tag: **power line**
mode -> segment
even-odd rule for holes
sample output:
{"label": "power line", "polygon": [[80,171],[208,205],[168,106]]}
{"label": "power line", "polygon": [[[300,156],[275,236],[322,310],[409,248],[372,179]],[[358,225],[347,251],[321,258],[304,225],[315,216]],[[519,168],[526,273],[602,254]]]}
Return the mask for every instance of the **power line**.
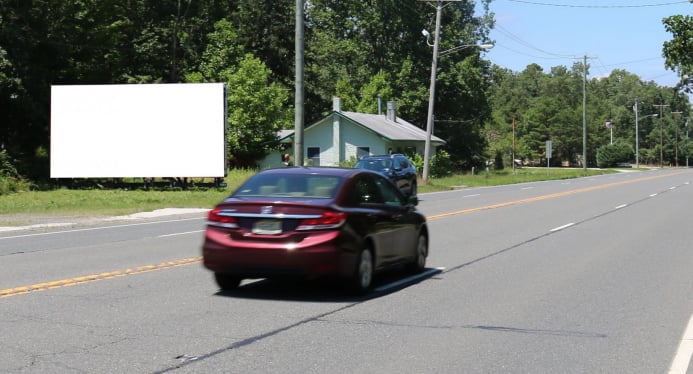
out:
{"label": "power line", "polygon": [[573,55],[560,54],[544,50],[533,45],[527,42],[510,32],[506,29],[500,25],[496,25],[495,29],[496,29],[517,43],[525,46],[529,48],[534,50],[556,58],[571,58],[575,56]]}

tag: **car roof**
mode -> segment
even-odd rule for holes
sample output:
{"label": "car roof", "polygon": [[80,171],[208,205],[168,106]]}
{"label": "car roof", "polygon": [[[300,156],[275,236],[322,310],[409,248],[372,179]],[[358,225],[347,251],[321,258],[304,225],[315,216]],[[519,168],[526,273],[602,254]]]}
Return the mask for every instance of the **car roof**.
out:
{"label": "car roof", "polygon": [[319,167],[295,166],[293,167],[287,167],[268,169],[263,170],[257,173],[260,174],[264,174],[283,175],[288,174],[295,175],[299,174],[304,175],[317,174],[322,175],[344,177],[349,177],[365,171],[362,169],[335,167]]}
{"label": "car roof", "polygon": [[365,156],[361,158],[361,160],[376,159],[387,159],[392,158],[398,156],[405,157],[407,157],[402,154],[392,154],[388,155],[375,155]]}

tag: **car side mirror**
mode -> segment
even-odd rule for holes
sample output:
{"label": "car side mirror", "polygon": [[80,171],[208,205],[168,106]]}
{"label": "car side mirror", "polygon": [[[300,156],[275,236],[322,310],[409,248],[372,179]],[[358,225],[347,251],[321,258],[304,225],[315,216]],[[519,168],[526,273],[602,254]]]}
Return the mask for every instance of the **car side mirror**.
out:
{"label": "car side mirror", "polygon": [[409,196],[407,201],[408,205],[413,206],[417,206],[419,202],[419,200],[417,196],[415,195],[411,195]]}

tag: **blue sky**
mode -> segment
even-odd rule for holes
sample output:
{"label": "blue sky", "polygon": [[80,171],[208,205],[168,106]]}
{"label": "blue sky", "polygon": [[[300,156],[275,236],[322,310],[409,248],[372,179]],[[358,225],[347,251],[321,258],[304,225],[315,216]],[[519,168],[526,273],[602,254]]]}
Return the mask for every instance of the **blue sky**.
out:
{"label": "blue sky", "polygon": [[548,73],[551,67],[562,65],[571,68],[574,62],[586,55],[592,58],[587,61],[590,66],[589,77],[608,76],[613,69],[623,69],[638,76],[645,81],[654,81],[660,85],[673,87],[678,81],[675,72],[665,69],[662,54],[663,42],[671,39],[671,35],[663,28],[662,19],[675,14],[693,15],[693,2],[678,0],[492,0],[489,10],[495,14],[496,26],[490,35],[496,46],[484,54],[491,62],[518,72],[524,70],[528,64],[537,63]]}

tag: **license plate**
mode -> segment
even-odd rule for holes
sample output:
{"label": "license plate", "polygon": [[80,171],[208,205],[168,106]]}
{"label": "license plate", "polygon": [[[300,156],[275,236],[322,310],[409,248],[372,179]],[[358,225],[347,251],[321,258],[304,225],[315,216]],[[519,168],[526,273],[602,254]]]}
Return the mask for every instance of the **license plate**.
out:
{"label": "license plate", "polygon": [[252,231],[254,234],[275,235],[282,233],[281,225],[281,221],[277,220],[260,220],[255,222],[253,226]]}

